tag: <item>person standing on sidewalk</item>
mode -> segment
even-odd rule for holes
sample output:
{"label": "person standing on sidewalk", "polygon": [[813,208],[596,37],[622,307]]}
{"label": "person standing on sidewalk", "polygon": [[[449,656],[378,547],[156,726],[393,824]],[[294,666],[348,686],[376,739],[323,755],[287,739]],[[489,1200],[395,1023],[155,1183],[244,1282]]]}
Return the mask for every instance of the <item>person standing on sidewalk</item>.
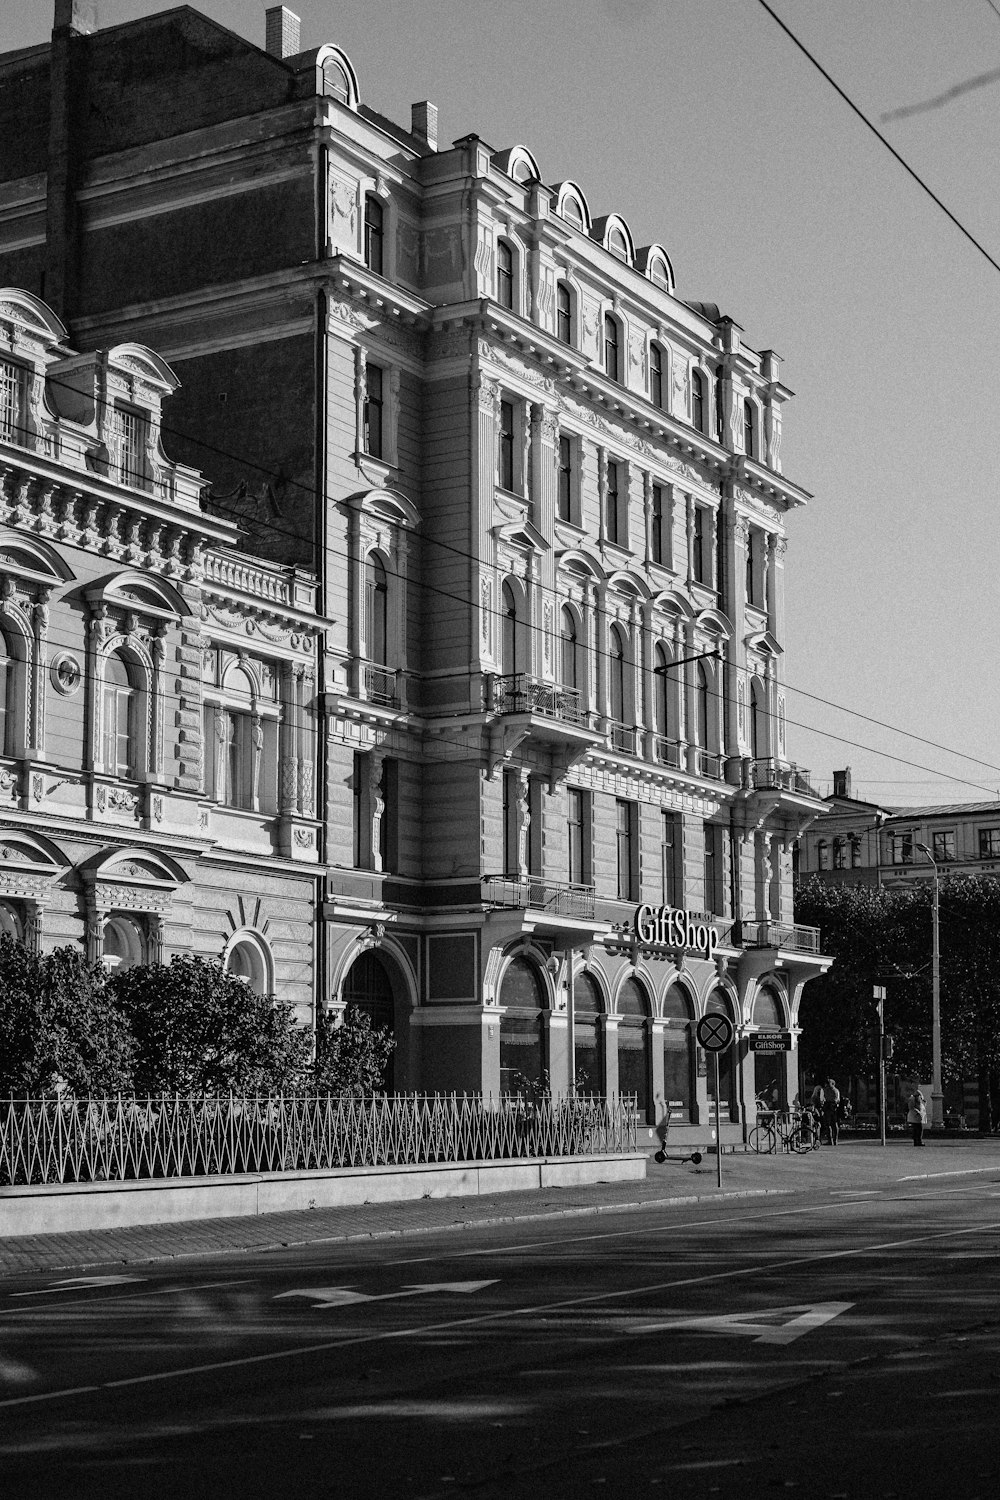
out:
{"label": "person standing on sidewalk", "polygon": [[924,1096],[918,1087],[909,1098],[909,1106],[907,1116],[907,1122],[912,1128],[914,1146],[921,1146],[925,1144],[923,1140],[923,1133],[926,1122],[926,1106]]}
{"label": "person standing on sidewalk", "polygon": [[839,1137],[839,1122],[840,1092],[833,1079],[829,1077],[822,1088],[822,1122],[831,1146],[837,1146]]}

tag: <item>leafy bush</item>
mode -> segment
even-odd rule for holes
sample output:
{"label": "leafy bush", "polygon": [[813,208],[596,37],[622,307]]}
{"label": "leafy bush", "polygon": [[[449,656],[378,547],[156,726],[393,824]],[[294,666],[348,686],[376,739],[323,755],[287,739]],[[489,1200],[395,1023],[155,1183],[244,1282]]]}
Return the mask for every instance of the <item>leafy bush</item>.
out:
{"label": "leafy bush", "polygon": [[338,1025],[332,1015],[324,1015],[318,1023],[316,1038],[316,1058],[313,1070],[313,1086],[318,1092],[363,1098],[386,1092],[385,1082],[389,1061],[396,1042],[387,1028],[374,1028],[367,1013],[349,1005]]}

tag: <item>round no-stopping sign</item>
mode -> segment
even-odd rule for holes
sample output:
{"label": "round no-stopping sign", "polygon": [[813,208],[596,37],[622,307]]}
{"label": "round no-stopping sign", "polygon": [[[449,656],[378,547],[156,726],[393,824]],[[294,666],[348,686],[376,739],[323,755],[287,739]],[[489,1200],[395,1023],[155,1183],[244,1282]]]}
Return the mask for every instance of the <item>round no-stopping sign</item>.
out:
{"label": "round no-stopping sign", "polygon": [[697,1024],[696,1033],[698,1042],[705,1051],[716,1053],[726,1051],[732,1044],[735,1034],[733,1023],[727,1016],[719,1013],[711,1013],[702,1017]]}

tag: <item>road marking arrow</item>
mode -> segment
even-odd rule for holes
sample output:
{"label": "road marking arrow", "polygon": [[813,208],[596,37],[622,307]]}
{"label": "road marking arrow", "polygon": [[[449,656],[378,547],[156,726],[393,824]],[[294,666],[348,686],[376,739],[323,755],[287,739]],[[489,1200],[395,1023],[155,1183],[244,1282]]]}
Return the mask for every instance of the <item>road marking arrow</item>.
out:
{"label": "road marking arrow", "polygon": [[855,1304],[844,1302],[828,1302],[817,1304],[804,1304],[767,1310],[761,1313],[741,1313],[672,1320],[668,1322],[642,1326],[634,1331],[644,1334],[656,1332],[686,1330],[697,1332],[717,1332],[747,1336],[762,1344],[787,1345],[850,1309]]}
{"label": "road marking arrow", "polygon": [[310,1298],[314,1308],[330,1308],[437,1293],[471,1294],[497,1283],[493,1280],[469,1281],[418,1285],[381,1295],[370,1295],[358,1292],[348,1287],[318,1287],[294,1289],[276,1295],[273,1301],[291,1298]]}
{"label": "road marking arrow", "polygon": [[11,1297],[32,1297],[56,1293],[95,1288],[103,1288],[115,1285],[142,1282],[147,1278],[111,1274],[71,1278],[50,1284],[44,1288],[32,1291],[11,1293]]}

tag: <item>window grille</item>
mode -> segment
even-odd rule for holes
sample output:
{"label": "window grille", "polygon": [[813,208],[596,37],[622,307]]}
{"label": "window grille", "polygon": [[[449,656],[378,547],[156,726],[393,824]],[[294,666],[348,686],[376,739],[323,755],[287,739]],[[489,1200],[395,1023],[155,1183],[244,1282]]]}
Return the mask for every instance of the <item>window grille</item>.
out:
{"label": "window grille", "polygon": [[25,435],[24,416],[25,373],[22,368],[8,361],[0,361],[0,440],[22,444]]}

